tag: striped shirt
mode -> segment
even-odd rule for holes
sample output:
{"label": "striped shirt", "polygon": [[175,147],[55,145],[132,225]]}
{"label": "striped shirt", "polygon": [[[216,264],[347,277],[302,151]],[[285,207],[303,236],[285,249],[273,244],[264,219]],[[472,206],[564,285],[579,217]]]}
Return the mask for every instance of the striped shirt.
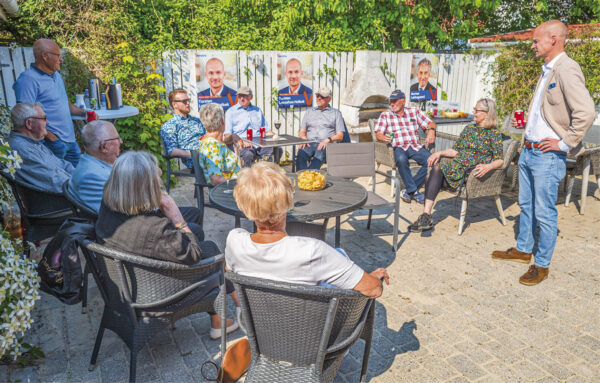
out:
{"label": "striped shirt", "polygon": [[432,121],[421,111],[417,108],[411,107],[405,107],[401,116],[390,110],[385,111],[380,115],[375,127],[376,132],[388,135],[391,131],[393,134],[391,145],[394,147],[399,147],[405,151],[410,147],[418,152],[422,146],[419,140],[418,128],[425,130]]}

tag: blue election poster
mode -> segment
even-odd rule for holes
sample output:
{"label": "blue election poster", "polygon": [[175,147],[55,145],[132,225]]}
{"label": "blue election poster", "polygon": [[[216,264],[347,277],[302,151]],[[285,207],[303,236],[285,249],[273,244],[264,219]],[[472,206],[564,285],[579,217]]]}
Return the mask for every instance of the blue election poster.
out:
{"label": "blue election poster", "polygon": [[412,66],[410,84],[410,102],[430,100],[437,100],[437,87],[433,84],[437,84],[437,79],[439,58],[435,55],[429,54],[414,54],[412,61]]}
{"label": "blue election poster", "polygon": [[279,108],[310,107],[313,103],[312,79],[313,77],[313,54],[309,52],[300,53],[296,52],[294,53],[282,53],[278,54],[277,67],[279,92],[278,90],[278,104]]}
{"label": "blue election poster", "polygon": [[198,91],[198,110],[206,103],[216,103],[220,105],[226,110],[237,102],[238,75],[237,60],[237,52],[197,52],[195,60],[196,72],[196,82]]}

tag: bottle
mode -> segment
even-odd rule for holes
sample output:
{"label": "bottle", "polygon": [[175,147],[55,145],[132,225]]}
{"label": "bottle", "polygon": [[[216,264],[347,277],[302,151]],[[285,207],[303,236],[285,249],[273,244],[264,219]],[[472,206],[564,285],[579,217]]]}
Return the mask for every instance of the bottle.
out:
{"label": "bottle", "polygon": [[106,96],[103,92],[101,95],[101,108],[103,109],[107,109],[107,101]]}
{"label": "bottle", "polygon": [[18,204],[14,201],[7,201],[2,204],[2,214],[3,218],[4,230],[8,232],[10,236],[13,240],[22,241],[21,217],[20,210]]}
{"label": "bottle", "polygon": [[89,92],[89,89],[86,88],[84,92],[84,100],[86,110],[91,108]]}

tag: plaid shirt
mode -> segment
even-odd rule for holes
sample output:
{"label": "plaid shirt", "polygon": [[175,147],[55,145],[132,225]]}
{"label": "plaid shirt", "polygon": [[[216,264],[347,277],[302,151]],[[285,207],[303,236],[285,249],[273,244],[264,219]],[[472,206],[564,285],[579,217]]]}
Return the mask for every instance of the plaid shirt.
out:
{"label": "plaid shirt", "polygon": [[417,108],[411,107],[405,107],[402,117],[390,110],[381,113],[375,127],[376,132],[384,134],[394,133],[391,144],[394,147],[399,147],[406,151],[410,147],[417,151],[422,147],[419,140],[418,128],[425,130],[432,121],[421,111]]}

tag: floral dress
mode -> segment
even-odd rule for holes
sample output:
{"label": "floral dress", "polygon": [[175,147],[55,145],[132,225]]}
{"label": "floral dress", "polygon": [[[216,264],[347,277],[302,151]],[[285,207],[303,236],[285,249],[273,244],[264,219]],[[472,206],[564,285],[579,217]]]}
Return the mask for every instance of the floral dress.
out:
{"label": "floral dress", "polygon": [[210,176],[223,176],[223,171],[232,173],[231,177],[237,177],[241,169],[238,165],[236,154],[233,152],[223,143],[218,142],[215,138],[205,136],[200,140],[199,153],[199,163],[203,170],[206,182],[210,184]]}
{"label": "floral dress", "polygon": [[454,145],[453,149],[458,152],[455,158],[441,165],[441,169],[444,176],[451,188],[455,189],[459,187],[465,171],[469,167],[484,163],[486,164],[503,158],[503,146],[501,133],[495,129],[487,129],[473,124],[465,127],[461,133],[459,138]]}

